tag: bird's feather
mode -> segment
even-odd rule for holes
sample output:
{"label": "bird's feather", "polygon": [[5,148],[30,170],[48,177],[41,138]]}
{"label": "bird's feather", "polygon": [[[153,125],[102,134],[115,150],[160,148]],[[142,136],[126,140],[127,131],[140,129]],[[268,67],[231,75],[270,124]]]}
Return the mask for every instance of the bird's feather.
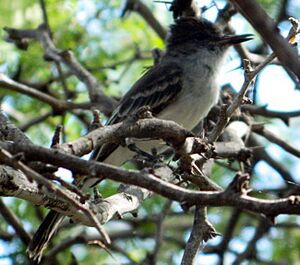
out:
{"label": "bird's feather", "polygon": [[[134,113],[142,107],[146,106],[150,107],[153,115],[157,115],[176,99],[182,88],[182,71],[180,67],[175,64],[168,63],[166,64],[160,64],[153,67],[148,70],[133,86],[122,99],[116,109],[113,113],[107,124],[110,125],[124,120],[125,118]],[[111,143],[113,144],[105,144],[94,151],[92,158],[98,161],[104,161],[119,145]]]}
{"label": "bird's feather", "polygon": [[151,68],[138,80],[123,98],[109,120],[107,124],[113,124],[121,121],[129,115],[135,112],[143,106],[149,106],[151,109],[154,115],[156,115],[173,100],[180,91],[182,87],[181,76],[182,72],[180,67],[176,65],[172,64],[166,64],[162,65],[158,65]]}

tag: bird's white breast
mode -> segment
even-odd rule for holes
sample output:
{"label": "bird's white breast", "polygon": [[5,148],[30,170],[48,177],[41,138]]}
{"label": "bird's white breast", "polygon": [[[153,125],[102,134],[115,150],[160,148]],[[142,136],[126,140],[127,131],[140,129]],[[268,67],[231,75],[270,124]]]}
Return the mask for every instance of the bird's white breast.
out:
{"label": "bird's white breast", "polygon": [[[220,62],[212,63],[216,60],[210,60],[211,56],[204,55],[201,51],[199,55],[194,54],[186,58],[182,64],[183,70],[183,88],[177,99],[172,105],[160,113],[159,118],[176,121],[179,124],[189,130],[193,129],[203,118],[205,118],[209,111],[217,102],[219,95],[218,83],[217,79],[218,75]],[[204,59],[208,57],[208,61]]]}

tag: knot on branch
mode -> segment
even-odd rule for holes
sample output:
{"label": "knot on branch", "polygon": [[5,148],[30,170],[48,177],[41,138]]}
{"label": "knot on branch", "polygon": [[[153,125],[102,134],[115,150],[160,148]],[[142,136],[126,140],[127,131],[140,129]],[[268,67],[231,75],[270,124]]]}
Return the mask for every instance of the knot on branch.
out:
{"label": "knot on branch", "polygon": [[184,144],[182,145],[178,151],[179,154],[199,154],[207,152],[209,150],[213,150],[214,148],[214,146],[203,139],[196,137],[187,137],[185,140]]}
{"label": "knot on branch", "polygon": [[215,238],[217,236],[221,236],[221,234],[216,231],[216,230],[211,223],[207,220],[204,222],[203,222],[202,226],[204,227],[202,228],[203,234],[203,241],[206,242],[211,239]]}
{"label": "knot on branch", "polygon": [[215,149],[213,144],[209,143],[205,140],[198,138],[194,138],[194,140],[191,152],[189,152],[193,154],[195,153],[197,154],[204,153],[210,150],[210,151],[214,151],[214,149]]}
{"label": "knot on branch", "polygon": [[19,152],[15,154],[11,157],[16,161],[22,161],[22,162],[26,160],[25,158],[25,154],[23,152]]}
{"label": "knot on branch", "polygon": [[252,158],[252,154],[253,154],[252,150],[251,150],[247,148],[242,148],[239,152],[237,156],[238,161],[245,162],[246,164],[250,164],[250,158]]}
{"label": "knot on branch", "polygon": [[29,163],[28,161],[28,166],[35,171],[43,175],[46,174],[54,174],[58,169],[58,167],[50,164],[46,164],[39,161],[30,161]]}
{"label": "knot on branch", "polygon": [[61,139],[61,135],[63,131],[63,127],[62,125],[58,125],[58,127],[57,125],[53,136],[52,139],[51,146],[50,144],[51,148],[52,148],[60,143]]}
{"label": "knot on branch", "polygon": [[204,158],[206,161],[207,159],[205,156],[206,153],[214,153],[215,149],[214,145],[209,143],[205,140],[195,137],[187,137],[184,143],[176,154],[175,159],[178,159],[180,156],[180,163],[178,169],[178,173],[186,175],[188,180],[193,176],[197,176],[197,177],[206,175],[202,171],[202,164],[198,162]]}
{"label": "knot on branch", "polygon": [[300,24],[299,20],[295,19],[297,18],[291,17],[290,16],[289,20],[292,25],[292,26],[288,34],[287,40],[288,39],[290,43],[294,43],[296,36],[300,31]]}
{"label": "knot on branch", "polygon": [[144,106],[140,108],[139,108],[134,115],[135,115],[135,116],[137,120],[142,119],[153,118],[151,111],[151,108],[148,106]]}
{"label": "knot on branch", "polygon": [[29,45],[29,40],[26,38],[24,38],[20,36],[19,37],[18,30],[12,28],[4,27],[3,29],[7,32],[8,36],[5,39],[7,42],[14,43],[18,49],[23,50],[27,50]]}
{"label": "knot on branch", "polygon": [[18,190],[20,187],[14,182],[14,178],[10,173],[9,171],[13,168],[3,167],[1,171],[2,178],[3,176],[5,180],[3,183],[2,181],[1,190],[5,189],[10,190],[14,192],[14,191],[18,191]]}
{"label": "knot on branch", "polygon": [[245,96],[242,100],[242,103],[240,104],[247,104],[252,105],[253,104],[253,100],[248,97]]}
{"label": "knot on branch", "polygon": [[243,65],[244,71],[245,81],[250,82],[251,82],[251,81],[255,75],[255,72],[251,64],[250,60],[246,59],[243,59]]}
{"label": "knot on branch", "polygon": [[299,205],[300,203],[300,195],[292,195],[288,197],[289,202],[293,205]]}
{"label": "knot on branch", "polygon": [[49,32],[49,29],[46,23],[41,23],[37,28],[38,31],[44,32],[46,32],[44,31]]}
{"label": "knot on branch", "polygon": [[143,106],[141,107],[131,115],[128,115],[130,116],[123,121],[126,123],[133,124],[137,122],[138,120],[142,119],[153,118],[151,111],[151,108],[148,106]]}
{"label": "knot on branch", "polygon": [[100,114],[101,114],[99,110],[98,109],[94,109],[93,112],[93,119],[90,125],[89,126],[89,132],[90,132],[96,129],[104,127],[102,123],[101,124]]}
{"label": "knot on branch", "polygon": [[66,50],[62,51],[59,53],[63,59],[65,59],[67,61],[71,61],[73,56],[73,54],[71,50]]}
{"label": "knot on branch", "polygon": [[248,174],[243,174],[240,172],[238,172],[232,181],[227,188],[226,187],[225,193],[238,193],[241,195],[247,195],[251,190],[249,187],[250,175]]}
{"label": "knot on branch", "polygon": [[180,165],[177,171],[189,174],[197,173],[195,171],[195,160],[193,156],[189,155],[182,155],[180,161]]}
{"label": "knot on branch", "polygon": [[251,126],[251,130],[255,132],[262,133],[264,131],[265,127],[264,125],[266,124],[262,123],[253,123]]}

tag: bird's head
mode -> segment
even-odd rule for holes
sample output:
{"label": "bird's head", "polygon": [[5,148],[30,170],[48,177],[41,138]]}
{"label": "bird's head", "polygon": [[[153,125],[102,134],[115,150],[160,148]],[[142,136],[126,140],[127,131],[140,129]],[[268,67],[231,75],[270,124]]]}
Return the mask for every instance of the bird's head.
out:
{"label": "bird's head", "polygon": [[171,25],[169,34],[167,38],[167,49],[169,50],[177,47],[181,47],[185,45],[192,44],[196,48],[200,48],[206,47],[210,49],[215,49],[224,50],[231,45],[237,44],[248,40],[252,39],[252,34],[236,35],[227,35],[223,34],[221,30],[217,26],[210,22],[206,20],[202,19],[200,20],[195,18],[189,17],[184,17],[176,20],[175,24]]}

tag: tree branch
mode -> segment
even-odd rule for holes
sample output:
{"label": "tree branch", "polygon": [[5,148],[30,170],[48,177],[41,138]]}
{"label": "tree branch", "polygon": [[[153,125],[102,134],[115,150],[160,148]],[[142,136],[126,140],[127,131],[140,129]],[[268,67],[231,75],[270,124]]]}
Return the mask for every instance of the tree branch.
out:
{"label": "tree branch", "polygon": [[144,19],[148,24],[157,34],[164,41],[167,33],[160,23],[155,17],[146,5],[144,5],[141,1],[137,0],[127,0],[125,6],[123,10],[122,15],[123,16],[129,11],[133,11],[137,12],[140,16],[144,18]]}
{"label": "tree branch", "polygon": [[5,27],[4,29],[9,35],[9,41],[18,41],[24,39],[33,39],[39,41],[43,46],[45,55],[45,59],[52,60],[56,62],[63,63],[68,67],[75,76],[85,84],[88,90],[91,102],[99,104],[99,109],[106,114],[110,114],[114,108],[116,103],[113,99],[104,95],[97,82],[96,78],[79,63],[71,51],[61,51],[56,48],[54,44],[49,35],[49,32],[44,24],[41,24],[37,29],[31,30],[18,30]]}
{"label": "tree branch", "polygon": [[217,235],[216,231],[208,221],[207,218],[207,212],[206,214],[207,209],[206,207],[202,207],[196,206],[194,217],[194,221],[191,233],[187,243],[185,249],[182,261],[181,260],[181,265],[191,265],[195,264],[198,251],[203,249],[204,245],[204,244],[207,240],[212,238]]}
{"label": "tree branch", "polygon": [[276,55],[283,65],[292,71],[298,78],[298,83],[300,79],[300,62],[298,58],[298,54],[296,49],[282,36],[281,36],[279,31],[277,27],[274,22],[268,15],[256,0],[250,0],[246,1],[242,0],[230,0],[237,8],[241,13],[250,23],[261,35],[265,41],[269,44]]}
{"label": "tree branch", "polygon": [[74,109],[78,108],[82,108],[83,104],[77,104],[70,102],[57,99],[47,94],[41,92],[35,89],[23,84],[17,82],[11,79],[7,76],[3,74],[0,73],[0,85],[4,88],[10,89],[37,99],[48,104],[53,108],[54,112],[60,113],[65,111]]}
{"label": "tree branch", "polygon": [[[14,154],[22,152],[26,159],[32,161],[40,161],[46,163],[50,161],[54,165],[68,169],[79,174],[87,175],[97,179],[107,178],[115,181],[132,185],[147,189],[175,201],[186,202],[190,205],[221,206],[232,206],[241,209],[265,214],[275,216],[279,214],[300,214],[300,207],[297,196],[291,196],[283,199],[269,200],[253,198],[246,195],[241,196],[241,193],[226,190],[223,192],[207,192],[191,191],[166,182],[160,179],[156,176],[142,171],[128,171],[124,169],[94,161],[88,161],[69,155],[64,154],[56,150],[50,150],[46,148],[32,145],[20,145],[12,143],[0,143],[0,147],[5,149]],[[246,179],[241,179],[238,174],[235,180],[241,184]]]}
{"label": "tree branch", "polygon": [[12,211],[6,206],[2,200],[1,198],[0,201],[0,212],[1,214],[8,224],[9,225],[11,225],[16,232],[16,233],[24,244],[25,245],[27,246],[29,243],[31,239],[31,237],[26,231],[23,227],[21,223]]}

